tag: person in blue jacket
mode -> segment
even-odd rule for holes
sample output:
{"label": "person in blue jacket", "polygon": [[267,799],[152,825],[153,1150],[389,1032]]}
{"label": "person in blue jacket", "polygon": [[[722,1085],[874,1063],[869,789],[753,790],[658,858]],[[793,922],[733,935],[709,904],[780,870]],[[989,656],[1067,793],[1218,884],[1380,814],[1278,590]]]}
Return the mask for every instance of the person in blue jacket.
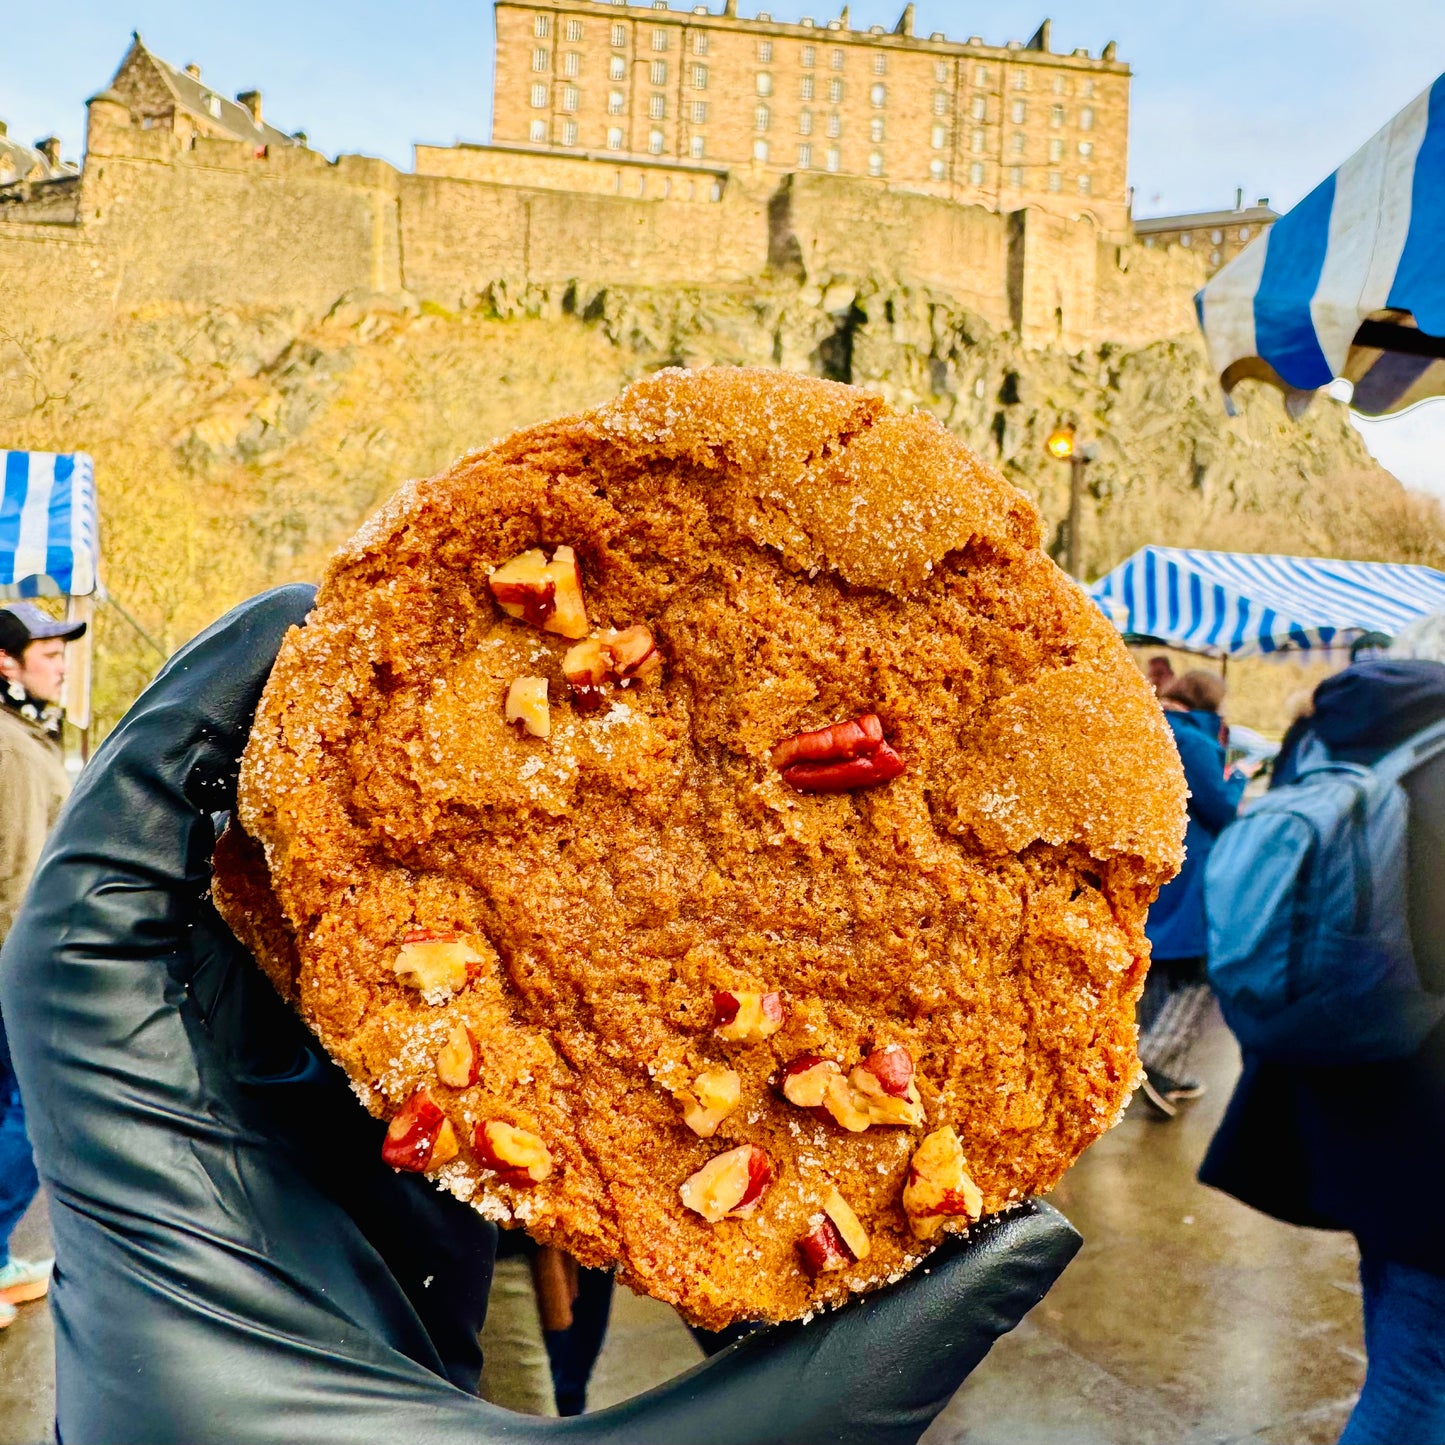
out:
{"label": "person in blue jacket", "polygon": [[1206,863],[1215,838],[1236,815],[1247,780],[1242,770],[1226,770],[1225,726],[1219,711],[1225,692],[1225,680],[1209,671],[1192,670],[1175,679],[1159,695],[1181,759],[1189,792],[1185,863],[1177,877],[1163,887],[1149,912],[1146,927],[1153,956],[1139,1010],[1140,1056],[1145,1068],[1143,1096],[1160,1117],[1173,1117],[1178,1101],[1202,1094],[1204,1086],[1187,1075],[1187,1059],[1208,1005],[1209,993],[1206,977],[1207,933],[1204,894]]}

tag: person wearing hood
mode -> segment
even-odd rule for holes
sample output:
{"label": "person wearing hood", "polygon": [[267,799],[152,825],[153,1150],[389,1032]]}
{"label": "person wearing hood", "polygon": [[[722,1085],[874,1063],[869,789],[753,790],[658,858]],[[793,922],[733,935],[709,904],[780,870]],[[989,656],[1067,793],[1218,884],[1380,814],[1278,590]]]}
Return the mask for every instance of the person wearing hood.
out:
{"label": "person wearing hood", "polygon": [[[0,608],[0,944],[10,931],[45,840],[70,789],[59,740],[66,643],[83,635],[87,624],[55,621],[30,602]],[[43,1297],[48,1289],[53,1260],[28,1261],[9,1255],[9,1238],[38,1191],[38,1180],[7,1040],[0,1021],[0,1330],[14,1322],[17,1304]]]}
{"label": "person wearing hood", "polygon": [[[1364,1389],[1341,1438],[1341,1445],[1445,1440],[1445,1234],[1436,1211],[1445,1192],[1445,1030],[1442,1023],[1408,1059],[1364,1064],[1308,1066],[1264,1060],[1245,1049],[1241,1076],[1199,1171],[1200,1180],[1285,1223],[1353,1232],[1359,1246],[1367,1368]],[[1271,786],[1284,786],[1320,744],[1332,760],[1369,765],[1445,715],[1445,663],[1416,655],[1403,633],[1386,657],[1359,662],[1318,685],[1312,714],[1302,720],[1287,768],[1277,772]],[[1407,913],[1413,950],[1423,981],[1438,991],[1445,986],[1445,762],[1442,756],[1404,779],[1409,803]]]}
{"label": "person wearing hood", "polygon": [[1226,770],[1225,727],[1219,711],[1226,690],[1223,679],[1208,671],[1192,670],[1172,680],[1159,695],[1182,762],[1189,793],[1185,856],[1181,872],[1161,890],[1147,917],[1146,931],[1151,943],[1151,964],[1139,1010],[1140,1056],[1146,1072],[1141,1092],[1152,1109],[1163,1118],[1174,1117],[1178,1101],[1199,1096],[1204,1086],[1188,1076],[1187,1059],[1208,1007],[1209,991],[1206,979],[1207,930],[1204,897],[1205,866],[1215,838],[1236,815],[1248,778],[1242,770]]}

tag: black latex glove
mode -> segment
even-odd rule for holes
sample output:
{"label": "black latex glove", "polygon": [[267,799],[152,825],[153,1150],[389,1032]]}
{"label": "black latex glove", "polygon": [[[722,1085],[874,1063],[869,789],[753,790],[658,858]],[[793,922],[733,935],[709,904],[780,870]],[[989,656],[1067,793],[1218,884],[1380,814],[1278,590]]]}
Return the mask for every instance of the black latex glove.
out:
{"label": "black latex glove", "polygon": [[471,1396],[495,1236],[491,1225],[420,1178],[391,1172],[379,1162],[380,1131],[220,921],[207,900],[214,813],[233,805],[238,761],[261,689],[287,627],[304,621],[313,592],[293,586],[245,603],[182,651],[142,696],[84,773],[50,843],[0,962],[0,995],[41,1173],[49,1189],[58,1265],[53,1286],[60,1436],[69,1445],[95,1441],[467,1442],[568,1437],[633,1444],[914,1441],[995,1341],[1038,1301],[1075,1252],[1079,1239],[1061,1215],[1036,1203],[934,1254],[928,1271],[822,1318],[759,1333],[667,1385],[616,1408],[565,1422],[506,1413]]}

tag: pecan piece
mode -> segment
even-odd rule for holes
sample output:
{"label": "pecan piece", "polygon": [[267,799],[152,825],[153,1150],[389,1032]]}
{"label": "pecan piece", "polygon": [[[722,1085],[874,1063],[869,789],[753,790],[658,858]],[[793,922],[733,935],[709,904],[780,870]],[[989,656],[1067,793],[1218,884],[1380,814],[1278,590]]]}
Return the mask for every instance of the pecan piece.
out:
{"label": "pecan piece", "polygon": [[776,745],[769,756],[787,783],[797,791],[818,793],[849,791],[881,784],[900,774],[905,769],[901,758],[885,739],[878,715],[871,713],[793,736]]}

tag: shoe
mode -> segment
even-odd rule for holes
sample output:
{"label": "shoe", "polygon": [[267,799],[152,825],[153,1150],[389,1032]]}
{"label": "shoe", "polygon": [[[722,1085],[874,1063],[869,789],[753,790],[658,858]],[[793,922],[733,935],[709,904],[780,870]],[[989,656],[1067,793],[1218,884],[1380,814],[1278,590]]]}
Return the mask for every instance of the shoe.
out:
{"label": "shoe", "polygon": [[1154,1087],[1166,1099],[1172,1102],[1197,1099],[1206,1092],[1206,1084],[1196,1079],[1188,1078],[1177,1080],[1155,1069],[1151,1076]]}
{"label": "shoe", "polygon": [[1164,1119],[1173,1119],[1177,1113],[1177,1108],[1156,1086],[1150,1075],[1146,1072],[1140,1085],[1138,1092],[1152,1111],[1158,1116]]}
{"label": "shoe", "polygon": [[14,1322],[17,1316],[18,1312],[15,1306],[7,1301],[0,1300],[0,1331]]}
{"label": "shoe", "polygon": [[6,1265],[0,1268],[0,1299],[11,1305],[37,1300],[48,1294],[54,1262],[53,1257],[31,1262],[13,1256]]}

